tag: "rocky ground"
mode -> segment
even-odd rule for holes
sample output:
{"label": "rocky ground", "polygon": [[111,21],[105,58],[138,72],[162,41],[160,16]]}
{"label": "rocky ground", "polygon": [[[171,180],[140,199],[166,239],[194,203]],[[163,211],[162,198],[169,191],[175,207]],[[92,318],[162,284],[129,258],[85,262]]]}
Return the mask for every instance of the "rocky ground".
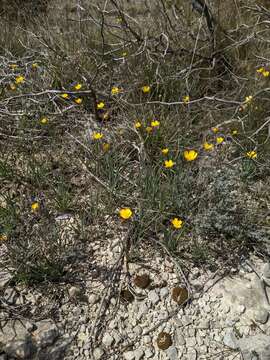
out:
{"label": "rocky ground", "polygon": [[[110,237],[104,242],[96,241],[89,244],[89,253],[75,254],[77,271],[81,273],[81,279],[73,284],[59,284],[59,302],[49,303],[48,296],[40,291],[11,285],[9,275],[2,273],[0,283],[2,295],[0,344],[1,346],[0,359],[63,359],[67,360],[82,359],[124,359],[128,360],[151,359],[189,360],[204,359],[226,359],[263,360],[270,359],[270,329],[268,320],[270,308],[268,298],[270,291],[270,265],[255,257],[248,260],[243,259],[238,269],[231,269],[226,275],[222,268],[214,273],[195,268],[191,269],[188,276],[184,276],[179,264],[168,254],[164,257],[152,255],[148,248],[144,253],[144,262],[129,263],[129,277],[124,271],[120,272],[120,268],[126,269],[126,264],[121,264],[122,254],[122,240]],[[43,301],[52,310],[39,319],[34,312]],[[22,316],[21,308],[26,310]]]}

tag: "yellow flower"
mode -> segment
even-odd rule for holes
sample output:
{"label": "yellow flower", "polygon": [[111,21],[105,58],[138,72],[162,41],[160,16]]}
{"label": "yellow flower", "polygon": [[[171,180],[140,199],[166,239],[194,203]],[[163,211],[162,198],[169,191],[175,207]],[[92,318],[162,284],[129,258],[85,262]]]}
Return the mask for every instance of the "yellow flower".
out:
{"label": "yellow flower", "polygon": [[125,50],[123,53],[122,51],[122,56],[125,57],[127,56],[127,52]]}
{"label": "yellow flower", "polygon": [[74,89],[76,90],[80,90],[82,88],[82,84],[78,83],[76,85],[75,83]]}
{"label": "yellow flower", "polygon": [[224,142],[224,138],[222,137],[217,137],[216,140],[217,144],[220,144]]}
{"label": "yellow flower", "polygon": [[108,143],[104,143],[102,146],[104,151],[106,152],[107,151],[110,149],[110,144]]}
{"label": "yellow flower", "polygon": [[31,204],[31,208],[33,212],[35,212],[39,210],[40,206],[38,202],[34,202]]}
{"label": "yellow flower", "polygon": [[151,131],[152,133],[153,128],[149,126],[145,128],[146,132],[150,133]]}
{"label": "yellow flower", "polygon": [[263,73],[265,71],[264,67],[261,67],[255,71],[258,73]]}
{"label": "yellow flower", "polygon": [[69,97],[70,96],[66,93],[62,93],[64,94],[61,94],[61,97],[64,99],[68,99]]}
{"label": "yellow flower", "polygon": [[265,77],[269,77],[270,72],[269,71],[265,71],[261,74]]}
{"label": "yellow flower", "polygon": [[204,150],[209,151],[207,150],[212,150],[214,146],[213,144],[207,142],[206,141],[203,145]]}
{"label": "yellow flower", "polygon": [[141,88],[141,89],[143,93],[149,93],[150,91],[150,86],[146,85]]}
{"label": "yellow flower", "polygon": [[172,224],[174,228],[179,229],[182,227],[184,222],[180,219],[179,218],[175,218],[171,220],[171,224]]}
{"label": "yellow flower", "polygon": [[237,135],[238,133],[238,131],[236,130],[232,130],[232,135]]}
{"label": "yellow flower", "polygon": [[185,160],[190,161],[192,161],[196,159],[198,155],[198,152],[195,150],[185,150],[184,152],[184,156]]}
{"label": "yellow flower", "polygon": [[15,89],[16,91],[16,87],[14,83],[11,83],[10,85],[10,89],[14,91]]}
{"label": "yellow flower", "polygon": [[250,151],[246,153],[247,157],[251,158],[252,159],[258,158],[257,157],[257,152],[253,150],[254,151]]}
{"label": "yellow flower", "polygon": [[48,118],[46,117],[44,117],[40,119],[40,123],[44,125],[48,123]]}
{"label": "yellow flower", "polygon": [[135,122],[134,127],[137,129],[139,129],[142,125],[140,121],[136,121],[138,122]]}
{"label": "yellow flower", "polygon": [[18,68],[18,65],[16,64],[10,64],[9,67],[14,70]]}
{"label": "yellow flower", "polygon": [[245,99],[245,103],[250,103],[252,101],[253,97],[252,95],[248,95],[250,96],[246,96]]}
{"label": "yellow flower", "polygon": [[160,122],[156,120],[154,120],[151,122],[151,126],[154,127],[158,127],[160,124]]}
{"label": "yellow flower", "polygon": [[171,160],[165,160],[164,164],[165,168],[172,168],[175,164],[175,162],[174,161],[170,159]]}
{"label": "yellow flower", "polygon": [[34,69],[38,68],[38,63],[33,63],[32,66],[33,70]]}
{"label": "yellow flower", "polygon": [[161,149],[161,151],[163,155],[167,155],[169,151],[169,149],[168,148],[165,148]]}
{"label": "yellow flower", "polygon": [[97,109],[103,109],[105,107],[105,103],[104,102],[100,102],[98,103],[97,104]]}
{"label": "yellow flower", "polygon": [[74,100],[77,104],[81,104],[83,100],[82,98],[75,98],[75,100]]}
{"label": "yellow flower", "polygon": [[8,238],[6,234],[0,234],[0,241],[7,241]]}
{"label": "yellow flower", "polygon": [[213,133],[217,133],[219,130],[219,128],[215,127],[214,127],[211,129]]}
{"label": "yellow flower", "polygon": [[122,208],[121,210],[120,208],[119,215],[120,217],[125,220],[129,219],[132,215],[133,213],[131,209],[129,208]]}
{"label": "yellow flower", "polygon": [[102,138],[103,138],[103,134],[98,132],[94,132],[92,136],[93,141],[94,140],[98,140]]}
{"label": "yellow flower", "polygon": [[191,96],[187,95],[183,97],[183,101],[185,104],[189,103],[190,99],[190,97]]}
{"label": "yellow flower", "polygon": [[111,92],[112,95],[116,95],[120,93],[120,89],[117,87],[112,87]]}
{"label": "yellow flower", "polygon": [[24,82],[25,80],[24,76],[18,75],[20,76],[17,76],[15,80],[16,84],[20,84]]}

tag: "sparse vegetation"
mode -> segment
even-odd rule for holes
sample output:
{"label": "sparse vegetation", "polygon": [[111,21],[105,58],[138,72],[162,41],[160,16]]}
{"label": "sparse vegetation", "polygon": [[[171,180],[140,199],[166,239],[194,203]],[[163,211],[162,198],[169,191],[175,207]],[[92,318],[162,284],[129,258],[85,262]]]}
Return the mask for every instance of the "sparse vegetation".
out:
{"label": "sparse vegetation", "polygon": [[[214,263],[233,262],[241,255],[254,251],[266,253],[265,243],[269,238],[269,123],[269,83],[270,79],[269,22],[270,13],[263,1],[208,2],[216,22],[214,34],[209,33],[204,18],[192,11],[189,2],[180,0],[130,3],[111,1],[81,1],[81,6],[70,1],[41,3],[34,7],[33,2],[2,2],[1,45],[0,143],[1,149],[0,175],[1,179],[0,218],[1,244],[7,250],[0,262],[14,272],[16,281],[29,284],[46,281],[57,281],[66,276],[68,252],[93,237],[104,238],[109,223],[128,230],[127,251],[155,245],[151,239],[159,239],[181,260],[208,267]],[[59,223],[59,217],[73,217],[72,227],[66,230]]]}

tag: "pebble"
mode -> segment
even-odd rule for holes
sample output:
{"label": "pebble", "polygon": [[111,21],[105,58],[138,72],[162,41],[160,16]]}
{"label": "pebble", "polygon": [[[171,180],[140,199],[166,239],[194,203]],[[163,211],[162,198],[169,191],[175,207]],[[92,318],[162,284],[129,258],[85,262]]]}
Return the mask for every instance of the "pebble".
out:
{"label": "pebble", "polygon": [[169,360],[178,360],[178,354],[177,350],[175,346],[170,346],[166,351],[167,357],[168,355]]}
{"label": "pebble", "polygon": [[95,348],[93,352],[94,359],[96,360],[100,360],[102,357],[104,353],[103,348],[102,350],[99,346],[98,348]]}
{"label": "pebble", "polygon": [[140,336],[142,334],[143,330],[138,324],[137,327],[136,325],[133,329],[133,332],[138,336]]}
{"label": "pebble", "polygon": [[265,263],[263,267],[263,276],[268,279],[270,279],[270,263]]}
{"label": "pebble", "polygon": [[135,355],[133,351],[127,351],[129,352],[125,352],[123,355],[124,359],[127,360],[133,360],[135,359]]}
{"label": "pebble", "polygon": [[187,359],[190,360],[196,360],[197,358],[197,351],[194,349],[190,349],[187,353]]}
{"label": "pebble", "polygon": [[190,337],[186,338],[186,346],[191,348],[195,346],[196,346],[196,338],[194,337]]}
{"label": "pebble", "polygon": [[152,338],[148,335],[147,335],[143,337],[143,342],[144,344],[148,344],[152,342]]}
{"label": "pebble", "polygon": [[99,302],[100,298],[98,295],[94,294],[90,294],[88,297],[88,300],[89,304],[93,305]]}
{"label": "pebble", "polygon": [[254,313],[254,320],[262,324],[265,324],[267,322],[269,314],[267,310],[265,309],[260,309],[255,312]]}
{"label": "pebble", "polygon": [[153,305],[156,305],[159,301],[160,300],[158,295],[156,291],[155,290],[151,290],[148,295],[148,297],[150,301]]}
{"label": "pebble", "polygon": [[198,325],[197,328],[200,329],[209,329],[210,324],[209,320],[201,320]]}
{"label": "pebble", "polygon": [[147,304],[144,302],[142,302],[139,307],[139,309],[137,315],[137,319],[139,320],[142,316],[147,314],[148,312],[149,314],[149,309]]}
{"label": "pebble", "polygon": [[183,335],[182,336],[182,331],[181,329],[177,329],[176,332],[176,339],[177,345],[181,346],[185,345],[186,341]]}
{"label": "pebble", "polygon": [[82,289],[80,287],[76,286],[73,286],[69,288],[68,291],[69,296],[71,299],[75,299],[81,296],[82,294]]}
{"label": "pebble", "polygon": [[236,309],[236,313],[240,315],[244,313],[246,309],[247,308],[243,305],[239,305]]}
{"label": "pebble", "polygon": [[148,348],[147,348],[144,353],[145,358],[147,359],[153,357],[154,353],[154,351],[152,349]]}
{"label": "pebble", "polygon": [[169,315],[167,311],[163,310],[164,311],[160,311],[158,314],[158,318],[156,319],[160,320],[158,321],[165,320],[168,316]]}
{"label": "pebble", "polygon": [[184,326],[188,326],[188,325],[192,324],[193,320],[192,322],[192,318],[186,315],[185,314],[182,318],[182,322]]}
{"label": "pebble", "polygon": [[236,350],[238,348],[237,341],[236,337],[233,331],[234,330],[227,330],[224,336],[223,341],[224,345],[234,350]]}
{"label": "pebble", "polygon": [[196,329],[193,327],[189,327],[188,330],[188,336],[191,337],[195,337],[196,333]]}
{"label": "pebble", "polygon": [[141,349],[138,349],[134,351],[135,359],[135,360],[139,360],[143,359],[144,353],[145,352]]}
{"label": "pebble", "polygon": [[113,337],[108,333],[105,333],[103,339],[102,338],[102,342],[106,347],[110,347],[114,341]]}
{"label": "pebble", "polygon": [[161,298],[164,298],[168,296],[169,295],[169,291],[167,287],[165,287],[160,290],[160,294]]}

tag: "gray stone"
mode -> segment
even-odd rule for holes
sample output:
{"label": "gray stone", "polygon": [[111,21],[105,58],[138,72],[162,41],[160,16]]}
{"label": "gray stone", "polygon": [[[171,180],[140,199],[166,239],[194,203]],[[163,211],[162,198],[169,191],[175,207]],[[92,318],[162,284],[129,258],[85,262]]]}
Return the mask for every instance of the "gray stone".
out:
{"label": "gray stone", "polygon": [[187,359],[190,360],[196,360],[197,358],[197,351],[194,349],[192,349],[188,351],[187,354]]}
{"label": "gray stone", "polygon": [[159,321],[167,319],[169,314],[168,313],[166,310],[162,310],[164,311],[160,311],[158,314],[158,318],[157,318]]}
{"label": "gray stone", "polygon": [[198,345],[201,346],[204,344],[203,339],[201,336],[197,336],[196,339]]}
{"label": "gray stone", "polygon": [[150,358],[154,356],[154,352],[153,349],[149,348],[147,348],[144,353],[144,355],[146,359]]}
{"label": "gray stone", "polygon": [[134,351],[135,359],[135,360],[139,360],[143,359],[144,353],[145,352],[141,349],[138,349]]}
{"label": "gray stone", "polygon": [[36,324],[37,328],[33,333],[34,338],[36,342],[37,346],[43,348],[49,345],[53,344],[59,335],[59,331],[57,327],[53,321],[49,320],[43,320],[37,323]]}
{"label": "gray stone", "polygon": [[139,309],[137,315],[137,319],[139,320],[142,316],[147,314],[148,312],[149,314],[149,309],[147,304],[144,302],[142,302],[139,307]]}
{"label": "gray stone", "polygon": [[184,315],[181,320],[182,320],[182,322],[184,326],[188,326],[188,325],[192,324],[193,320],[192,322],[192,318],[187,315]]}
{"label": "gray stone", "polygon": [[197,328],[200,329],[209,329],[210,324],[209,320],[201,320],[198,325]]}
{"label": "gray stone", "polygon": [[160,300],[158,295],[156,291],[155,290],[151,290],[148,295],[148,297],[151,303],[155,305],[160,301],[158,300]]}
{"label": "gray stone", "polygon": [[253,360],[253,356],[255,353],[259,355],[258,359],[261,360],[269,360],[270,358],[270,337],[264,334],[259,334],[257,335],[239,339],[238,341],[239,347],[240,349],[244,360]]}
{"label": "gray stone", "polygon": [[263,276],[268,279],[270,279],[270,263],[265,263],[263,267]]}
{"label": "gray stone", "polygon": [[22,359],[30,359],[34,353],[35,353],[36,349],[32,341],[31,342],[31,338],[28,338],[24,340],[16,340],[6,343],[4,347],[3,348],[4,352],[11,357]]}
{"label": "gray stone", "polygon": [[224,336],[223,341],[224,345],[232,349],[236,350],[238,347],[238,341],[233,331],[234,330],[227,330]]}
{"label": "gray stone", "polygon": [[236,309],[237,314],[241,315],[242,314],[245,312],[246,308],[244,305],[239,305]]}
{"label": "gray stone", "polygon": [[200,354],[204,355],[207,354],[208,350],[208,347],[205,345],[201,346],[200,346],[199,350]]}
{"label": "gray stone", "polygon": [[99,302],[100,298],[98,295],[94,294],[90,294],[88,297],[88,300],[89,304],[93,305]]}
{"label": "gray stone", "polygon": [[254,312],[254,320],[257,322],[262,323],[260,324],[265,324],[267,322],[269,314],[267,310],[263,308],[261,309],[260,309]]}
{"label": "gray stone", "polygon": [[186,346],[191,348],[195,346],[196,346],[196,338],[194,337],[188,337],[190,338],[186,338]]}
{"label": "gray stone", "polygon": [[98,347],[93,350],[93,355],[95,360],[100,360],[102,357],[104,353],[104,350],[102,348]]}
{"label": "gray stone", "polygon": [[28,321],[24,323],[25,322],[19,321],[9,321],[1,327],[0,336],[0,344],[6,345],[4,344],[17,340],[27,341],[26,340],[31,337],[29,336],[31,335],[27,329],[29,327],[26,325]]}
{"label": "gray stone", "polygon": [[196,333],[196,329],[192,327],[189,327],[188,330],[188,336],[191,337],[195,337]]}
{"label": "gray stone", "polygon": [[140,336],[142,334],[143,330],[138,324],[137,327],[136,325],[133,329],[133,333],[134,332],[136,336]]}
{"label": "gray stone", "polygon": [[161,298],[164,298],[168,296],[169,295],[169,291],[167,287],[163,287],[165,288],[161,288],[160,293]]}
{"label": "gray stone", "polygon": [[197,279],[200,275],[200,270],[196,267],[195,266],[192,270],[191,274],[191,278],[192,280]]}
{"label": "gray stone", "polygon": [[177,329],[176,332],[176,341],[177,345],[182,346],[184,346],[186,342],[181,329]]}
{"label": "gray stone", "polygon": [[69,298],[70,297],[72,299],[76,299],[82,296],[82,288],[77,286],[73,286],[68,289]]}
{"label": "gray stone", "polygon": [[133,351],[128,351],[124,353],[123,356],[125,360],[133,360],[135,359],[135,355]]}
{"label": "gray stone", "polygon": [[170,360],[178,360],[178,354],[177,350],[175,346],[170,346],[166,351],[167,356],[169,359]]}
{"label": "gray stone", "polygon": [[[143,337],[143,342],[144,344],[148,344],[152,342],[152,340],[151,336],[147,335]],[[148,333],[148,328],[147,331]]]}
{"label": "gray stone", "polygon": [[111,320],[108,326],[109,329],[116,329],[117,327],[117,323],[116,319],[112,319],[114,320]]}
{"label": "gray stone", "polygon": [[108,333],[105,333],[103,339],[102,338],[102,342],[106,347],[110,347],[113,344],[114,340],[112,336]]}
{"label": "gray stone", "polygon": [[51,346],[45,348],[40,351],[37,355],[37,359],[40,360],[62,360],[65,352],[68,346],[72,341],[72,336],[71,338],[68,334],[68,338],[67,336],[61,338],[55,343]]}

